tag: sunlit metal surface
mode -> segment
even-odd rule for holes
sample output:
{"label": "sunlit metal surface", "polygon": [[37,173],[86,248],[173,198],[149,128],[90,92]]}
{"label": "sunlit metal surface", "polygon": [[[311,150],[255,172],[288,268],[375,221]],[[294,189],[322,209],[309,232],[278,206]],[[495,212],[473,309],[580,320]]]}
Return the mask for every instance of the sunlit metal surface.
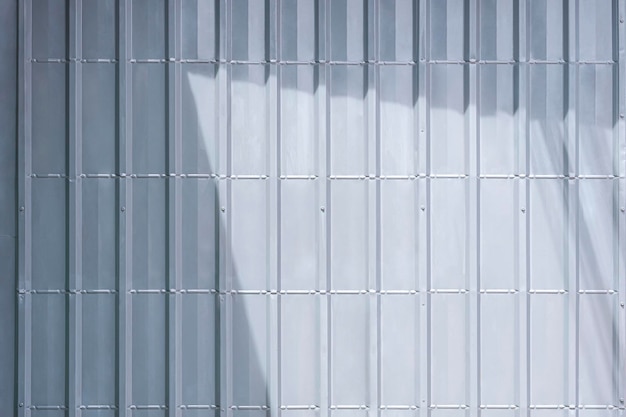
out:
{"label": "sunlit metal surface", "polygon": [[297,417],[486,416],[617,416],[625,413],[626,177],[624,0],[331,0],[67,0],[26,0],[20,4],[20,55],[18,239],[18,416],[291,416]]}

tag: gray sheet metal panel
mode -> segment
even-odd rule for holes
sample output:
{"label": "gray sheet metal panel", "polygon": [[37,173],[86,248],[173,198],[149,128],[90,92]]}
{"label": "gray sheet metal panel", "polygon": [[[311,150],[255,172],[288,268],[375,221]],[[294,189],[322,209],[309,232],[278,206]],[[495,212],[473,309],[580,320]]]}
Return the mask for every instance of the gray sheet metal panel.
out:
{"label": "gray sheet metal panel", "polygon": [[624,1],[454,0],[236,1],[184,0],[101,2],[38,0],[22,4],[19,205],[26,207],[19,221],[18,396],[20,415],[211,415],[222,410],[227,417],[250,415],[354,416],[381,415],[457,416],[466,414],[560,416],[570,408],[585,416],[618,414],[624,408],[625,285],[626,132],[624,128]]}
{"label": "gray sheet metal panel", "polygon": [[17,148],[17,68],[15,60],[17,59],[17,23],[18,3],[14,1],[5,1],[0,4],[0,55],[4,57],[0,64],[0,131],[0,194],[2,198],[0,204],[0,331],[5,336],[0,339],[0,409],[8,413],[15,413],[16,386],[15,382],[16,370],[16,298],[15,294],[17,255],[17,196],[16,183],[17,166],[16,162]]}

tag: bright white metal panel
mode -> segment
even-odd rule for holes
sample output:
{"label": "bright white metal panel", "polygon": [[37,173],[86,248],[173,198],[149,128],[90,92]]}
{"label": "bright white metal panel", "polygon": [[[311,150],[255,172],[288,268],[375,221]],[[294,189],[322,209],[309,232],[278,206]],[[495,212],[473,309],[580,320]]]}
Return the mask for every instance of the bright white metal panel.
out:
{"label": "bright white metal panel", "polygon": [[367,182],[360,180],[338,180],[331,185],[331,202],[330,206],[331,216],[330,262],[331,276],[331,285],[333,289],[342,290],[356,290],[367,288],[368,282],[368,228],[367,201],[368,193]]}
{"label": "bright white metal panel", "polygon": [[317,180],[295,179],[283,181],[281,185],[281,219],[280,286],[281,290],[306,290],[317,289],[317,283],[320,272],[318,264],[318,258],[320,247],[320,228],[319,215],[320,211],[317,202],[317,191],[319,185]]}
{"label": "bright white metal panel", "polygon": [[397,181],[387,181],[381,185],[381,192],[380,222],[381,234],[379,239],[381,262],[381,288],[385,290],[417,290],[419,286],[417,281],[418,267],[418,232],[418,221],[417,217],[419,211],[417,198],[418,186],[417,181],[395,180]]}
{"label": "bright white metal panel", "polygon": [[480,289],[495,289],[506,290],[518,288],[519,279],[519,266],[517,258],[517,251],[519,245],[517,227],[518,221],[519,205],[516,201],[519,186],[518,181],[510,179],[493,179],[483,182],[480,186],[480,244],[479,248],[480,254]]}
{"label": "bright white metal panel", "polygon": [[466,89],[467,85],[465,79],[468,69],[465,65],[451,64],[431,65],[430,72],[430,129],[430,169],[433,174],[468,174],[467,157],[468,137],[470,133],[467,128],[467,116],[465,111],[468,98]]}
{"label": "bright white metal panel", "polygon": [[280,396],[282,404],[291,405],[314,405],[320,402],[320,373],[321,358],[319,348],[321,342],[320,309],[319,296],[297,295],[287,295],[281,298],[281,343],[280,347],[281,375],[281,389]]}
{"label": "bright white metal panel", "polygon": [[310,65],[290,65],[283,68],[281,74],[281,101],[280,118],[286,122],[281,124],[280,130],[281,140],[280,171],[281,175],[315,175],[318,157],[318,142],[320,126],[318,110],[318,104],[315,93],[316,85],[316,79],[319,75],[319,70]]}

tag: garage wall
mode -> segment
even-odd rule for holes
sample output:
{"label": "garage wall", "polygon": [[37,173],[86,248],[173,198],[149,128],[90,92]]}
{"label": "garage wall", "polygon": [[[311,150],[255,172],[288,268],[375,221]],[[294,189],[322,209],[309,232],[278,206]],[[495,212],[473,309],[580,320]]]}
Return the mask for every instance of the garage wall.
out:
{"label": "garage wall", "polygon": [[98,0],[27,0],[20,5],[23,90],[20,103],[18,261],[18,416],[51,417],[86,415],[284,417],[447,416],[618,416],[624,411],[625,277],[626,138],[624,128],[624,2],[607,0],[538,1],[234,0]]}

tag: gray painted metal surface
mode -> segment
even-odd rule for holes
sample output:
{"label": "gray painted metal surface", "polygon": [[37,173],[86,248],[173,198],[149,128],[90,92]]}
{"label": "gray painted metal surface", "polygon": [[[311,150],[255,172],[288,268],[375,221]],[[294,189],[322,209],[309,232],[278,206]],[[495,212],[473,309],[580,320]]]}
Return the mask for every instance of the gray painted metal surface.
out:
{"label": "gray painted metal surface", "polygon": [[292,416],[296,417],[431,416],[624,416],[625,378],[626,168],[624,18],[626,3],[621,0],[433,0],[429,1],[345,0],[167,0],[26,0],[20,4],[19,208],[17,400],[18,416]]}
{"label": "gray painted metal surface", "polygon": [[16,394],[15,385],[16,368],[15,363],[16,353],[15,349],[16,313],[16,265],[17,229],[16,225],[17,171],[17,64],[17,1],[2,1],[0,5],[0,56],[4,58],[0,60],[0,260],[0,410],[9,416],[16,409],[15,398]]}

